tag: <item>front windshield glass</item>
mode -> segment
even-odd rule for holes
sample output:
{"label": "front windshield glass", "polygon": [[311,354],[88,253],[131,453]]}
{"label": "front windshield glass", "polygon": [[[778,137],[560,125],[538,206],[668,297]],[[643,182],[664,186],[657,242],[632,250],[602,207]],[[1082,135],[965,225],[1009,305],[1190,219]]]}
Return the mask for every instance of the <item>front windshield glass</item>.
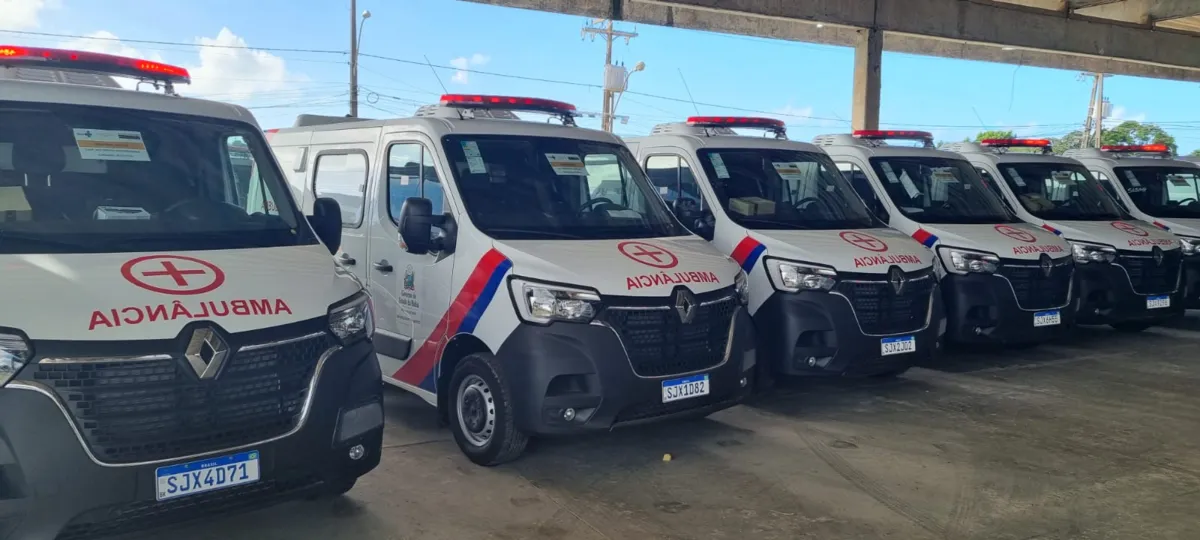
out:
{"label": "front windshield glass", "polygon": [[1113,170],[1122,186],[1133,202],[1140,210],[1154,217],[1175,218],[1200,218],[1200,191],[1200,169],[1183,167],[1118,167]]}
{"label": "front windshield glass", "polygon": [[314,244],[316,238],[296,210],[259,130],[248,124],[129,109],[0,101],[0,254],[210,250]]}
{"label": "front windshield glass", "polygon": [[876,223],[859,197],[827,156],[819,153],[777,149],[711,149],[698,152],[700,161],[715,193],[726,213],[735,223],[750,229],[841,229],[874,227]]}
{"label": "front windshield glass", "polygon": [[1014,222],[1013,218],[1003,204],[985,185],[975,169],[966,160],[926,156],[904,156],[897,157],[871,158],[871,164],[893,202],[904,216],[921,223],[940,224],[985,224]]}
{"label": "front windshield glass", "polygon": [[572,139],[507,135],[457,135],[444,137],[444,147],[468,214],[473,224],[487,235],[497,239],[614,239],[677,236],[688,234],[670,213],[626,148],[615,144]]}
{"label": "front windshield glass", "polygon": [[1034,216],[1047,220],[1101,220],[1106,221],[1123,219],[1124,215],[1097,180],[1090,175],[1084,167],[1072,164],[1045,162],[1029,162],[1025,163],[1001,163],[997,164],[1007,185],[1018,198],[1022,206]]}

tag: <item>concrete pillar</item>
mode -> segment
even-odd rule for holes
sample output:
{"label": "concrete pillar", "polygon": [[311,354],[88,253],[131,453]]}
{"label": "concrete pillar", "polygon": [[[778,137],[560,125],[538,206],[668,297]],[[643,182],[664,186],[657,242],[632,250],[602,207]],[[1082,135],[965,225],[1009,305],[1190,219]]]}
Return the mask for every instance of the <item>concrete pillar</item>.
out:
{"label": "concrete pillar", "polygon": [[857,41],[855,45],[854,76],[852,111],[852,128],[856,130],[872,130],[879,129],[879,118],[881,83],[881,66],[883,50],[883,31],[876,29],[860,29],[858,33]]}

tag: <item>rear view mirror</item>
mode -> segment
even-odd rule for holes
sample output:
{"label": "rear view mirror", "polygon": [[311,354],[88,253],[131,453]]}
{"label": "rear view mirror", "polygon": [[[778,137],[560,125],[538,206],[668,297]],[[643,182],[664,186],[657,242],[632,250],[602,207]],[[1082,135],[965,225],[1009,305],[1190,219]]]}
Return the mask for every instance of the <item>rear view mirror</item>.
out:
{"label": "rear view mirror", "polygon": [[414,197],[409,197],[404,202],[401,210],[399,222],[399,232],[408,252],[419,255],[428,253],[431,249],[433,242],[431,237],[434,218],[432,214],[432,203],[429,199]]}
{"label": "rear view mirror", "polygon": [[336,254],[340,248],[342,229],[342,217],[339,203],[331,198],[322,197],[315,200],[313,206],[313,215],[307,218],[316,235],[332,254]]}

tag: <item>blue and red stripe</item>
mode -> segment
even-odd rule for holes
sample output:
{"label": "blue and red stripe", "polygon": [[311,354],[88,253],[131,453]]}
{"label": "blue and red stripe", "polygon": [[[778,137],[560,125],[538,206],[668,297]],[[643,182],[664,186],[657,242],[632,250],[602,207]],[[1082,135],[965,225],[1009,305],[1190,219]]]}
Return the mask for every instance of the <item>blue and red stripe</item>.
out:
{"label": "blue and red stripe", "polygon": [[480,319],[493,299],[512,263],[501,253],[493,249],[483,255],[445,314],[441,318],[430,335],[421,346],[391,378],[436,393],[437,368],[448,337],[461,333],[473,333]]}
{"label": "blue and red stripe", "polygon": [[1153,222],[1154,225],[1164,230],[1165,231],[1170,231],[1170,228],[1166,225],[1156,220],[1156,221]]}
{"label": "blue and red stripe", "polygon": [[919,227],[911,236],[917,241],[928,248],[932,248],[938,240],[937,236]]}
{"label": "blue and red stripe", "polygon": [[1062,236],[1063,233],[1059,230],[1045,223],[1040,226],[1044,229],[1058,236]]}
{"label": "blue and red stripe", "polygon": [[739,243],[732,252],[731,256],[741,267],[744,271],[748,273],[752,270],[765,249],[765,245],[750,237],[744,237]]}

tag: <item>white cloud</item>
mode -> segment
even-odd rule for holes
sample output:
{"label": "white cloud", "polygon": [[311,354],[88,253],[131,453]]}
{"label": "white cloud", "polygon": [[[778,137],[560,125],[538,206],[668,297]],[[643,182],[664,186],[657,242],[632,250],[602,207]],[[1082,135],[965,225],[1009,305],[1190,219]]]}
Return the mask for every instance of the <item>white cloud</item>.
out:
{"label": "white cloud", "polygon": [[1146,117],[1145,113],[1132,114],[1123,106],[1114,106],[1111,113],[1110,117],[1104,120],[1104,124],[1106,128],[1111,128],[1125,121],[1132,120],[1140,123],[1145,121]]}
{"label": "white cloud", "polygon": [[43,10],[59,8],[59,0],[0,0],[0,30],[26,30],[35,29],[40,26],[40,16]]}
{"label": "white cloud", "polygon": [[469,57],[458,57],[451,60],[449,64],[457,70],[451,78],[452,82],[460,84],[467,84],[469,80],[469,72],[467,70],[471,68],[486,65],[490,60],[489,56],[479,53],[475,53]]}

